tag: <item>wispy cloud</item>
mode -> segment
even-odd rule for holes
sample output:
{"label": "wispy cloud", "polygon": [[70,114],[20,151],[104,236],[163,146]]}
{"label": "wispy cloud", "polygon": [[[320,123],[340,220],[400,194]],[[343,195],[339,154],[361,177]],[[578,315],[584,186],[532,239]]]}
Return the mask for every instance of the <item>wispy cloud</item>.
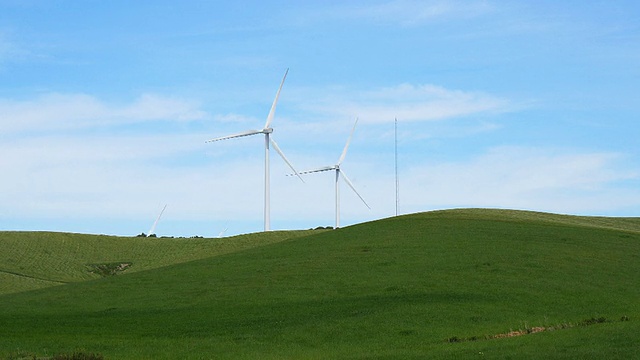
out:
{"label": "wispy cloud", "polygon": [[12,60],[19,55],[20,51],[16,47],[8,38],[7,33],[0,31],[0,70],[2,69],[4,64]]}
{"label": "wispy cloud", "polygon": [[506,112],[515,110],[517,106],[507,99],[486,93],[447,89],[443,87],[429,84],[423,85],[401,84],[396,86],[363,91],[335,90],[325,92],[335,94],[329,97],[315,96],[310,98],[299,105],[319,113],[324,113],[344,118],[358,116],[365,122],[373,123],[388,122],[394,118],[398,118],[404,121],[429,121],[449,119],[477,114]]}
{"label": "wispy cloud", "polygon": [[[506,146],[493,148],[470,159],[439,162],[419,162],[400,169],[400,213],[412,213],[444,208],[473,207],[505,208],[576,214],[597,214],[625,216],[624,210],[634,208],[640,201],[640,193],[636,185],[640,179],[640,169],[629,169],[622,166],[626,158],[623,154],[603,152],[579,152],[563,149]],[[371,210],[366,209],[357,197],[342,182],[341,201],[342,223],[349,224],[392,216],[395,208],[395,182],[392,162],[385,163],[383,153],[372,157],[353,157],[347,160],[346,169],[359,192],[371,206]],[[333,220],[334,204],[332,174],[327,173],[305,177],[305,185],[294,182],[284,184],[282,180],[274,181],[276,190],[282,194],[278,206],[284,207],[280,216],[293,220],[309,220],[321,225],[330,224]],[[310,207],[303,204],[315,204]]]}
{"label": "wispy cloud", "polygon": [[486,1],[464,1],[442,0],[421,1],[417,0],[394,0],[384,2],[355,6],[344,5],[339,9],[334,9],[335,16],[346,18],[353,18],[367,20],[382,23],[396,23],[406,26],[412,26],[441,19],[445,19],[466,18],[478,16],[486,13],[492,11],[493,6]]}
{"label": "wispy cloud", "polygon": [[[234,152],[251,143],[252,155],[246,158],[229,160],[224,152],[207,158],[202,156],[212,148],[202,142],[203,135],[194,133],[177,136],[171,134],[128,137],[111,136],[81,137],[58,136],[24,139],[18,143],[0,144],[0,171],[5,175],[0,180],[0,214],[58,217],[62,218],[145,219],[152,221],[157,203],[169,203],[173,219],[231,221],[242,219],[262,219],[262,155],[260,145],[249,141],[233,144]],[[455,207],[499,207],[573,213],[605,213],[637,204],[640,200],[640,193],[619,183],[638,182],[639,170],[621,168],[625,156],[617,153],[588,152],[520,147],[497,147],[470,159],[438,163],[418,162],[400,170],[401,212],[413,212]],[[283,176],[290,171],[278,158],[272,160],[272,194],[273,218],[320,226],[333,223],[333,179],[330,173],[308,176],[304,185],[297,178]],[[343,225],[392,215],[394,206],[394,185],[392,165],[379,163],[386,154],[358,155],[356,146],[345,166],[350,178],[373,209],[369,212],[348,188],[343,185],[341,208]],[[203,160],[182,166],[166,165],[189,157],[199,153]]]}
{"label": "wispy cloud", "polygon": [[[204,143],[209,128],[178,134],[153,133],[121,135],[94,132],[90,135],[62,131],[49,135],[37,134],[0,143],[0,172],[7,174],[0,179],[0,214],[43,216],[141,219],[149,216],[152,222],[157,202],[169,203],[174,219],[262,219],[263,149],[260,141],[245,140],[212,146]],[[419,160],[401,171],[401,211],[408,212],[454,207],[501,207],[575,213],[604,213],[640,203],[640,193],[619,183],[638,181],[639,171],[618,166],[625,156],[611,152],[578,152],[566,150],[517,147],[495,147],[489,151],[466,160],[432,163]],[[402,84],[368,91],[341,91],[323,99],[317,94],[306,101],[304,92],[293,96],[289,105],[312,108],[308,113],[343,114],[342,121],[357,113],[363,122],[388,122],[396,115],[406,121],[436,121],[478,114],[511,111],[511,101],[490,94],[447,89],[439,86]],[[146,94],[124,105],[109,104],[93,96],[49,94],[32,100],[0,102],[0,113],[25,122],[19,125],[2,124],[14,131],[45,129],[73,129],[101,124],[118,124],[142,122],[156,119],[185,120],[200,119],[206,115],[191,101]],[[345,186],[341,208],[344,224],[391,216],[394,208],[392,166],[381,159],[390,155],[383,150],[365,155],[357,151],[359,138],[356,134],[346,165],[350,178],[373,208],[369,212]],[[290,170],[275,156],[272,165],[273,218],[327,225],[333,222],[333,180],[330,174],[308,177],[306,185],[284,175]],[[322,140],[310,136],[304,145],[292,148],[278,138],[288,156],[298,167],[306,165],[295,160],[314,157],[310,146]],[[351,125],[349,121],[328,159],[314,159],[312,166],[333,162],[339,155]],[[209,117],[217,124],[255,121],[258,128],[263,120],[229,114]],[[476,131],[491,131],[490,123]]]}
{"label": "wispy cloud", "polygon": [[424,208],[426,204],[434,208],[449,207],[500,207],[576,213],[601,213],[635,204],[640,200],[640,194],[636,191],[622,191],[619,186],[622,181],[638,181],[640,174],[638,170],[624,169],[617,166],[623,155],[614,153],[580,153],[558,150],[517,147],[497,147],[484,154],[465,162],[447,163],[415,166],[406,176],[405,188],[412,195],[404,198],[405,205],[413,209]]}
{"label": "wispy cloud", "polygon": [[232,113],[226,114],[220,114],[214,115],[213,119],[218,122],[223,123],[237,123],[241,124],[248,123],[254,123],[259,124],[259,122],[256,118],[240,114]]}
{"label": "wispy cloud", "polygon": [[36,131],[62,129],[71,129],[110,125],[142,122],[152,120],[162,120],[183,121],[200,119],[205,116],[196,103],[182,99],[151,94],[145,94],[136,99],[132,103],[121,105],[108,104],[91,95],[83,94],[70,94],[50,93],[31,100],[0,100],[0,125],[5,133],[36,130]]}
{"label": "wispy cloud", "polygon": [[189,178],[199,178],[206,170],[195,170],[194,160],[184,161],[194,154],[204,154],[205,146],[202,134],[164,134],[124,136],[99,134],[92,136],[54,135],[22,138],[0,143],[0,172],[5,174],[0,181],[0,187],[6,190],[0,193],[1,202],[0,213],[18,215],[25,213],[41,216],[99,216],[110,217],[133,216],[157,198],[181,199],[188,188],[194,195],[204,188],[197,188]]}

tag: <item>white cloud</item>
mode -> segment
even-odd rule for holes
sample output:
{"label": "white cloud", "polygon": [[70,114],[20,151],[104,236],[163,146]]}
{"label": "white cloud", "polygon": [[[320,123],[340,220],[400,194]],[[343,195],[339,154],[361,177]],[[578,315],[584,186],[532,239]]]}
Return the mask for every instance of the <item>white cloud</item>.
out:
{"label": "white cloud", "polygon": [[214,120],[218,122],[225,123],[237,123],[241,124],[248,123],[252,123],[256,122],[258,125],[260,121],[253,117],[247,116],[240,114],[231,113],[227,114],[218,114],[214,116]]}
{"label": "white cloud", "polygon": [[35,167],[51,165],[68,165],[80,162],[94,163],[99,162],[135,162],[150,161],[193,151],[204,147],[203,134],[192,133],[194,134],[179,134],[155,135],[151,134],[125,135],[87,135],[77,136],[67,135],[31,137],[0,143],[0,152],[4,155],[0,160],[0,164],[21,164],[25,166],[31,164]]}
{"label": "white cloud", "polygon": [[[127,134],[92,133],[79,136],[73,132],[10,138],[0,144],[0,189],[0,214],[4,216],[112,219],[154,219],[157,204],[169,203],[170,219],[188,221],[244,221],[251,218],[261,223],[263,194],[263,145],[259,138],[208,144],[203,141],[215,135],[205,128],[176,134],[131,132]],[[640,193],[626,186],[614,187],[623,181],[638,181],[638,171],[621,169],[617,163],[623,159],[621,154],[517,147],[498,147],[471,159],[450,162],[413,164],[401,170],[401,212],[412,212],[455,207],[498,207],[574,213],[599,213],[640,205]],[[358,108],[362,122],[388,122],[399,113],[405,115],[403,121],[433,121],[475,114],[509,111],[511,102],[487,94],[444,89],[435,85],[406,85],[397,86],[322,99],[322,107],[312,109],[310,114],[347,112]],[[0,104],[1,111],[27,122],[13,129],[65,129],[49,122],[70,119],[71,127],[94,126],[89,120],[109,124],[164,119],[195,119],[203,115],[191,102],[147,95],[124,106],[108,105],[94,97],[85,95],[50,95],[35,100]],[[357,133],[343,168],[372,208],[369,212],[348,187],[341,183],[341,210],[343,225],[392,215],[395,205],[393,170],[388,150],[376,150],[376,146],[368,146],[370,153],[362,153],[362,139]],[[274,224],[292,222],[316,226],[334,224],[333,174],[327,173],[305,177],[306,184],[284,174],[291,172],[276,154],[271,152],[272,216]],[[338,158],[352,125],[352,118],[345,114],[338,130],[343,136],[331,136],[336,142],[328,153],[312,148],[323,140],[310,135],[293,147],[291,143],[301,130],[277,132],[277,141],[299,170],[333,163]],[[232,114],[213,117],[217,124],[253,121],[250,117]],[[305,123],[306,127],[333,127],[337,124]],[[294,103],[301,107],[310,104],[299,97]],[[381,140],[366,138],[369,145]]]}
{"label": "white cloud", "polygon": [[[388,121],[394,112],[398,114],[394,116],[407,121],[436,120],[458,117],[479,113],[507,111],[509,105],[507,100],[490,95],[476,92],[466,92],[458,90],[449,90],[442,87],[431,85],[414,86],[407,83],[393,88],[383,89],[378,92],[370,93],[370,100],[360,106],[354,107],[352,111],[360,110],[364,115],[380,121]],[[398,105],[395,109],[393,105]]]}
{"label": "white cloud", "polygon": [[[262,218],[263,164],[260,151],[248,159],[235,159],[231,162],[222,156],[204,157],[208,147],[197,134],[182,136],[154,136],[136,139],[115,137],[79,139],[52,136],[35,148],[30,140],[18,146],[0,146],[0,152],[7,156],[0,159],[0,172],[6,175],[0,178],[0,214],[6,217],[42,218],[135,219],[145,218],[159,202],[169,204],[172,218],[185,220]],[[285,177],[286,172],[281,161],[274,155],[272,170],[275,187],[293,179]],[[276,194],[279,190],[273,189],[274,203],[290,200]],[[186,164],[173,164],[186,159]],[[193,156],[202,158],[193,162]]]}
{"label": "white cloud", "polygon": [[150,94],[144,94],[136,100],[133,104],[120,108],[109,109],[113,117],[124,119],[131,119],[132,121],[155,120],[161,119],[185,121],[201,119],[205,117],[205,113],[198,109],[198,105],[191,101]]}
{"label": "white cloud", "polygon": [[85,94],[69,94],[49,93],[32,100],[19,101],[15,100],[0,100],[0,125],[6,133],[24,131],[37,131],[61,129],[70,129],[96,127],[108,125],[132,123],[154,120],[165,120],[180,121],[201,119],[206,116],[195,103],[186,100],[150,94],[144,94],[130,104],[122,105],[107,104],[93,96]]}
{"label": "white cloud", "polygon": [[[244,144],[232,143],[223,148],[203,143],[203,133],[154,135],[128,137],[102,136],[79,138],[60,136],[24,139],[0,145],[0,172],[6,175],[0,178],[0,215],[34,218],[43,217],[141,220],[142,232],[153,222],[159,204],[170,204],[165,221],[195,221],[228,222],[252,220],[261,224],[263,195],[263,155],[260,141],[245,140]],[[471,159],[451,162],[413,164],[400,172],[400,210],[404,213],[456,207],[499,207],[571,213],[601,213],[640,205],[640,193],[629,187],[614,187],[625,181],[638,181],[638,171],[620,169],[618,163],[624,156],[613,153],[581,153],[520,147],[498,147]],[[299,223],[306,227],[332,225],[334,221],[334,173],[324,173],[305,177],[305,185],[293,177],[284,176],[291,171],[272,151],[271,172],[272,217],[274,224]],[[341,183],[342,224],[346,225],[393,215],[395,201],[392,163],[379,162],[383,154],[361,154],[354,148],[343,166],[359,192],[373,208],[369,211],[345,184]],[[195,155],[202,157],[199,161],[177,166],[172,159],[188,159]],[[311,166],[325,165],[324,159],[315,159]],[[337,158],[341,149],[336,149],[328,164]],[[227,156],[231,152],[235,155],[231,161]],[[248,155],[237,155],[244,152],[249,147]]]}
{"label": "white cloud", "polygon": [[329,97],[320,95],[298,99],[299,106],[318,113],[324,113],[336,118],[351,118],[357,115],[363,122],[374,123],[385,123],[397,118],[403,121],[429,121],[449,119],[467,116],[475,114],[500,113],[514,110],[516,106],[506,99],[493,95],[480,92],[473,92],[447,89],[436,85],[422,85],[402,84],[397,86],[363,91],[334,90],[325,92],[333,95]]}
{"label": "white cloud", "polygon": [[[405,213],[461,207],[483,207],[533,210],[562,213],[594,215],[598,214],[631,215],[623,212],[640,206],[640,193],[636,185],[640,180],[640,170],[623,168],[624,156],[616,153],[576,152],[564,149],[543,149],[507,146],[494,148],[469,160],[450,161],[435,163],[417,163],[400,170],[400,212]],[[381,160],[384,154],[350,157],[343,166],[358,191],[371,206],[371,210],[367,209],[345,184],[341,181],[341,223],[345,225],[392,216],[395,209],[395,184],[393,164]],[[332,225],[334,221],[334,172],[327,172],[304,176],[306,184],[274,177],[273,184],[276,201],[273,218],[306,221],[313,225]]]}
{"label": "white cloud", "polygon": [[414,209],[428,207],[436,208],[459,207],[499,207],[575,213],[600,213],[640,204],[640,193],[634,190],[616,187],[620,181],[637,181],[640,177],[638,171],[618,169],[617,162],[622,155],[609,153],[561,153],[556,151],[516,147],[499,147],[466,162],[424,165],[411,169],[405,176],[404,186],[408,196],[404,197],[404,202],[408,208]]}
{"label": "white cloud", "polygon": [[[24,139],[6,144],[0,144],[0,152],[4,155],[0,161],[0,172],[5,174],[0,181],[4,191],[0,194],[5,212],[35,217],[49,215],[62,216],[100,216],[107,217],[130,216],[146,206],[145,201],[161,196],[162,192],[179,193],[183,186],[190,187],[186,174],[193,170],[193,166],[166,166],[166,160],[189,155],[193,152],[204,152],[204,144],[201,136],[191,135],[164,135],[129,137],[106,136],[84,137],[57,136]],[[169,185],[163,190],[157,184]],[[169,178],[173,184],[166,184]]]}

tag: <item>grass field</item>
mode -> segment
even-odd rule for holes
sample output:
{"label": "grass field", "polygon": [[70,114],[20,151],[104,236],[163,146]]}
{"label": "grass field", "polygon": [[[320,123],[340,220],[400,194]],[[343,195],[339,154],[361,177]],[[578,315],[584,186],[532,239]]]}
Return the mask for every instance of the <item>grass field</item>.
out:
{"label": "grass field", "polygon": [[[58,259],[45,265],[24,252],[42,252],[40,234],[1,233],[3,250],[14,255],[1,257],[0,264],[6,274],[26,274],[24,281],[8,282],[0,299],[0,358],[43,357],[80,351],[103,354],[106,359],[206,359],[214,358],[277,359],[373,358],[378,359],[436,358],[541,359],[640,359],[640,229],[639,218],[591,218],[499,210],[466,209],[421,213],[367,223],[332,231],[255,234],[235,239],[162,239],[167,243],[139,242],[134,238],[127,239],[61,234],[49,234],[70,241],[66,249],[45,248]],[[87,264],[127,262],[133,265],[115,277],[88,273]],[[104,251],[85,250],[105,241],[114,243]],[[63,286],[50,286],[52,282],[64,282]],[[508,333],[525,335],[507,337]]]}
{"label": "grass field", "polygon": [[310,233],[310,231],[277,231],[275,232],[250,234],[228,238],[211,239],[195,238],[168,238],[124,237],[42,232],[0,232],[0,279],[0,294],[29,290],[63,284],[100,278],[102,274],[99,270],[101,265],[112,266],[127,264],[125,271],[129,273],[147,270],[198,259],[239,251],[256,246],[260,246],[285,240],[292,237],[297,237]]}

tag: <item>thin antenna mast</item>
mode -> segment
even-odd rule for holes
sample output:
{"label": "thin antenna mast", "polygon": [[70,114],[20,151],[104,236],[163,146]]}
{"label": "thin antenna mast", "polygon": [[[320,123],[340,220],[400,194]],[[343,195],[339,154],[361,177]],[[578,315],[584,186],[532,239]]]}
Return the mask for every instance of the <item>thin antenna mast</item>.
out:
{"label": "thin antenna mast", "polygon": [[395,118],[394,126],[395,148],[395,194],[396,198],[395,209],[395,215],[398,216],[399,200],[399,189],[398,168],[398,158],[397,137],[397,118]]}

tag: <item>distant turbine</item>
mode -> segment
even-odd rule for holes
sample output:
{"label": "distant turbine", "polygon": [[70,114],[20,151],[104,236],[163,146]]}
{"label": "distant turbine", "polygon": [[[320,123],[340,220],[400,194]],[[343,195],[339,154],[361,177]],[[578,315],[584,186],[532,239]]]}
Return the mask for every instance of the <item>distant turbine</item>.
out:
{"label": "distant turbine", "polygon": [[269,144],[272,144],[274,148],[286,163],[300,179],[300,180],[304,182],[299,174],[285,156],[275,141],[270,136],[274,129],[269,126],[273,120],[277,103],[285,80],[289,70],[287,69],[283,78],[272,105],[265,124],[262,130],[251,130],[236,134],[212,139],[205,142],[212,142],[234,138],[260,134],[265,134],[265,177],[264,182],[265,186],[264,193],[264,231],[270,231],[270,181],[269,158]]}
{"label": "distant turbine", "polygon": [[220,238],[222,238],[227,230],[228,230],[228,227],[227,227],[219,233],[217,237]]}
{"label": "distant turbine", "polygon": [[149,231],[148,236],[150,236],[155,233],[155,230],[158,223],[168,204],[165,204],[165,205],[155,221]]}
{"label": "distant turbine", "polygon": [[335,165],[327,166],[298,173],[301,174],[305,174],[335,170],[335,228],[339,228],[340,224],[340,208],[339,185],[339,179],[342,178],[345,182],[368,208],[371,209],[363,198],[356,190],[352,182],[348,178],[344,172],[340,167],[346,156],[347,151],[358,121],[357,117],[353,127],[353,128],[348,139],[341,155],[338,161]]}

